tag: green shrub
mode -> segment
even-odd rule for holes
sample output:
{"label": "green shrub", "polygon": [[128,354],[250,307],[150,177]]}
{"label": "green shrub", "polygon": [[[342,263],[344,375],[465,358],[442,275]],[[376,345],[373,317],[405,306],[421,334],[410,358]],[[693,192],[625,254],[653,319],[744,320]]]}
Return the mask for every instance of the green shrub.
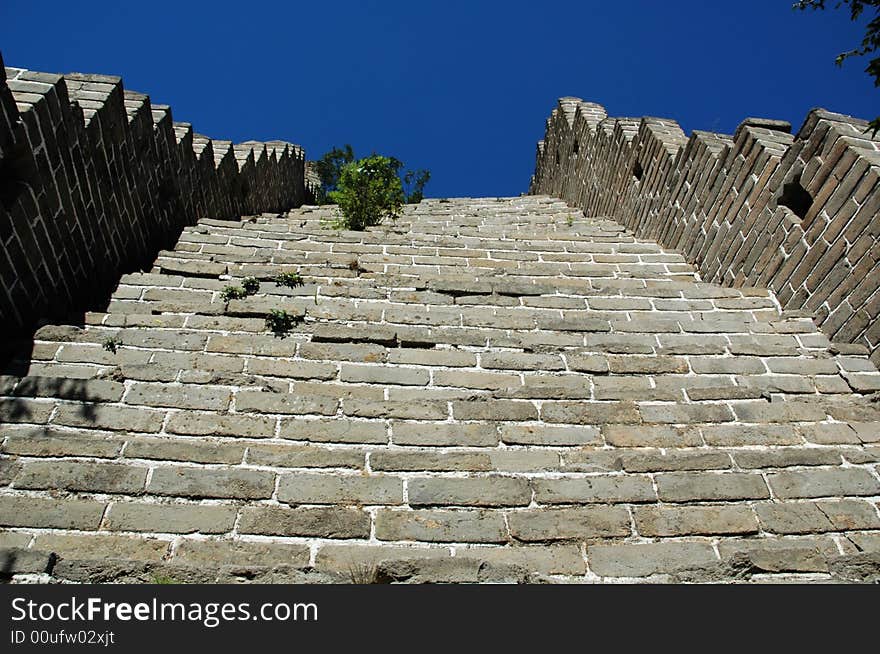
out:
{"label": "green shrub", "polygon": [[118,346],[122,343],[115,337],[111,337],[104,340],[102,344],[103,349],[112,353],[116,355]]}
{"label": "green shrub", "polygon": [[378,225],[386,218],[396,219],[400,214],[405,198],[401,181],[398,175],[400,164],[397,160],[379,155],[372,156],[347,164],[343,167],[337,185],[337,189],[329,194],[330,199],[338,204],[341,214],[334,224],[336,228],[361,231],[370,226]]}
{"label": "green shrub", "polygon": [[221,298],[226,302],[235,299],[244,299],[248,294],[245,289],[239,286],[230,285],[225,287],[224,288],[221,293]]}
{"label": "green shrub", "polygon": [[242,280],[241,285],[245,293],[250,296],[255,294],[259,292],[260,286],[259,280],[254,277],[247,277]]}
{"label": "green shrub", "polygon": [[284,310],[279,310],[275,309],[270,311],[266,318],[266,326],[276,337],[283,338],[287,336],[297,321],[296,316],[289,314]]}
{"label": "green shrub", "polygon": [[282,287],[294,288],[304,285],[303,279],[298,272],[288,272],[284,273],[280,273],[271,279],[277,286]]}

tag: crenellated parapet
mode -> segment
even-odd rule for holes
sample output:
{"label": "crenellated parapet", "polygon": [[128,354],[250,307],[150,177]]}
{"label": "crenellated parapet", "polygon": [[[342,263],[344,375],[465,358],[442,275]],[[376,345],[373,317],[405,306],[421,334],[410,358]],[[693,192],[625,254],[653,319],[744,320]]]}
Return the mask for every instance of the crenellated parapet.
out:
{"label": "crenellated parapet", "polygon": [[173,246],[182,228],[202,218],[237,220],[243,215],[278,212],[302,205],[314,193],[305,176],[305,155],[301,147],[281,141],[234,144],[196,134],[189,123],[175,122],[170,107],[151,103],[148,95],[125,89],[119,77],[77,74],[60,75],[4,67],[0,58],[0,312],[5,332],[29,329],[38,319],[63,316],[90,306],[113,290],[120,275],[150,265],[159,250]]}
{"label": "crenellated parapet", "polygon": [[688,138],[674,120],[655,118],[609,118],[602,106],[566,96],[560,100],[547,121],[545,139],[538,144],[536,167],[529,192],[557,196],[591,215],[612,217],[641,238],[654,239],[665,247],[679,250],[698,267],[704,280],[731,286],[766,286],[773,290],[784,309],[807,311],[834,342],[861,344],[870,350],[875,363],[880,363],[880,241],[880,141],[866,133],[866,121],[818,109],[811,111],[796,136],[786,121],[746,118],[732,136],[695,130]]}

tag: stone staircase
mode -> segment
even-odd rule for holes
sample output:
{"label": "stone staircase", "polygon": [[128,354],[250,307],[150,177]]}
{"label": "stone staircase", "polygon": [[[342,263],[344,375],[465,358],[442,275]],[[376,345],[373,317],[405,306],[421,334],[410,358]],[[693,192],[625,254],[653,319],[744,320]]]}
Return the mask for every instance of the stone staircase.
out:
{"label": "stone staircase", "polygon": [[[702,284],[681,255],[629,236],[616,222],[585,216],[552,197],[430,200],[408,207],[400,220],[362,233],[328,230],[333,207],[309,208],[233,221],[204,220],[184,231],[174,251],[161,252],[151,273],[124,275],[105,314],[89,314],[86,327],[45,326],[0,379],[0,569],[13,580],[128,581],[732,581],[862,581],[878,577],[880,544],[880,409],[870,394],[880,389],[880,375],[860,347],[831,345],[807,316],[784,314],[767,290]],[[265,314],[280,308],[296,318],[291,332],[282,338],[266,330]],[[262,280],[258,294],[224,302],[221,290],[249,276]],[[305,285],[278,287],[270,278],[298,271]]]}

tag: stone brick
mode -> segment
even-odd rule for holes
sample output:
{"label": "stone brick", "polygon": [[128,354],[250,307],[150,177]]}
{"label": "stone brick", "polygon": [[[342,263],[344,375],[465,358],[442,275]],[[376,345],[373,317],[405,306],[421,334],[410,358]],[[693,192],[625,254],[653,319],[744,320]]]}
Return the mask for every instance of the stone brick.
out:
{"label": "stone brick", "polygon": [[585,571],[586,566],[577,544],[544,544],[537,546],[532,545],[504,547],[478,547],[456,548],[456,558],[465,559],[473,559],[493,563],[514,565],[543,574],[554,575],[582,575]]}
{"label": "stone brick", "polygon": [[468,352],[446,349],[395,348],[388,351],[387,360],[388,364],[400,364],[449,367],[475,367],[477,360],[476,355]]}
{"label": "stone brick", "polygon": [[388,442],[387,428],[383,422],[356,420],[347,420],[340,417],[330,419],[282,419],[279,437],[289,439],[325,443],[381,444]]}
{"label": "stone brick", "polygon": [[656,450],[622,452],[620,456],[623,467],[627,472],[654,472],[667,471],[724,469],[731,467],[731,460],[728,454],[724,452],[697,449],[695,450],[668,450],[664,452]]}
{"label": "stone brick", "polygon": [[314,361],[254,358],[248,358],[246,364],[248,373],[256,375],[303,379],[315,379],[324,380],[335,379],[337,372],[337,367],[335,363],[323,363]]}
{"label": "stone brick", "polygon": [[106,380],[90,379],[69,379],[50,377],[24,377],[15,387],[15,395],[25,397],[44,397],[83,401],[84,402],[116,402],[123,396],[124,385],[120,383]]}
{"label": "stone brick", "polygon": [[653,537],[668,537],[693,535],[748,534],[757,533],[758,525],[755,516],[748,507],[723,505],[711,506],[696,506],[668,507],[638,507],[633,510],[637,530],[642,536]]}
{"label": "stone brick", "polygon": [[1,448],[4,453],[39,457],[85,456],[100,458],[115,458],[120,452],[126,440],[103,432],[64,430],[41,427],[8,425],[3,428],[7,439]]}
{"label": "stone brick", "polygon": [[619,425],[607,425],[602,427],[602,435],[608,444],[619,447],[681,447],[698,446],[703,444],[699,429],[654,425],[641,425],[637,426]]}
{"label": "stone brick", "polygon": [[760,446],[801,444],[803,440],[794,427],[787,425],[749,425],[732,424],[728,425],[707,425],[700,429],[707,444],[711,446]]}
{"label": "stone brick", "polygon": [[801,402],[750,402],[748,403],[734,403],[733,407],[738,419],[748,423],[766,423],[804,421],[820,421],[825,419],[826,415],[825,410],[813,403]]}
{"label": "stone brick", "polygon": [[339,379],[344,382],[425,386],[430,382],[430,372],[417,368],[407,368],[387,366],[376,366],[353,364],[342,364]]}
{"label": "stone brick", "polygon": [[279,536],[301,536],[331,538],[368,538],[370,531],[370,515],[360,509],[341,507],[304,507],[288,508],[264,506],[248,506],[243,509],[238,529],[240,533]]}
{"label": "stone brick", "polygon": [[481,510],[382,510],[376,513],[376,536],[379,540],[400,541],[493,543],[505,543],[508,539],[504,518],[500,512]]}
{"label": "stone brick", "polygon": [[288,414],[305,415],[309,414],[328,415],[334,415],[337,410],[338,403],[335,399],[319,397],[302,397],[287,393],[277,393],[258,391],[242,390],[235,393],[235,411],[277,414]]}
{"label": "stone brick", "polygon": [[[408,448],[404,450],[383,450],[370,452],[370,466],[373,471],[409,472],[460,471],[490,471],[494,469],[493,456],[497,451],[483,452],[458,451],[452,452],[435,449]],[[555,462],[558,466],[558,456]]]}
{"label": "stone brick", "polygon": [[249,445],[247,453],[247,462],[252,465],[279,467],[304,468],[364,468],[365,453],[359,450],[330,448],[313,445],[268,445]]}
{"label": "stone brick", "polygon": [[44,533],[37,535],[32,547],[37,550],[53,552],[62,559],[75,560],[101,560],[160,561],[167,553],[171,544],[171,540],[104,534],[72,534]]}
{"label": "stone brick", "polygon": [[498,428],[492,423],[468,424],[412,422],[394,421],[392,425],[392,440],[397,445],[407,445],[449,447],[492,447],[498,444],[499,440]]}
{"label": "stone brick", "polygon": [[639,413],[646,424],[674,424],[707,423],[729,422],[734,420],[734,415],[729,406],[725,404],[651,404],[639,403]]}
{"label": "stone brick", "polygon": [[228,443],[218,443],[207,440],[168,438],[157,438],[139,437],[128,441],[125,450],[125,458],[132,458],[177,461],[187,461],[197,463],[217,463],[236,464],[242,461],[245,449],[244,445],[235,445]]}
{"label": "stone brick", "polygon": [[148,467],[107,463],[53,461],[29,461],[23,464],[21,471],[14,480],[15,487],[21,489],[45,489],[113,493],[136,494],[142,492],[147,475]]}
{"label": "stone brick", "polygon": [[261,416],[239,415],[219,415],[185,412],[175,412],[170,415],[165,431],[177,434],[196,436],[222,436],[248,438],[266,438],[274,436],[276,422],[275,418]]}
{"label": "stone brick", "polygon": [[288,543],[283,544],[262,542],[213,540],[201,540],[183,539],[176,545],[172,561],[184,564],[205,567],[228,565],[245,566],[263,566],[288,565],[296,567],[307,567],[311,553],[307,545]]}
{"label": "stone brick", "polygon": [[556,355],[533,354],[506,352],[497,353],[482,354],[480,358],[480,364],[483,368],[492,369],[531,370],[543,371],[556,370],[564,370],[562,358]]}
{"label": "stone brick", "polygon": [[434,373],[434,386],[446,386],[476,389],[495,390],[521,386],[521,381],[519,375],[483,372],[474,372],[454,370],[439,370]]}
{"label": "stone brick", "polygon": [[511,534],[517,540],[528,542],[538,542],[562,540],[582,540],[596,538],[627,537],[631,534],[629,511],[620,507],[579,507],[577,508],[530,509],[508,513],[508,522]]}
{"label": "stone brick", "polygon": [[740,468],[752,469],[757,468],[780,468],[792,466],[822,466],[833,465],[841,463],[841,455],[839,451],[822,448],[785,447],[770,449],[764,448],[757,450],[737,450],[732,453],[735,461]]}
{"label": "stone brick", "polygon": [[231,531],[238,511],[233,506],[182,504],[152,504],[114,503],[110,508],[106,521],[106,528],[116,531],[123,531],[190,534],[190,533],[221,534]]}
{"label": "stone brick", "polygon": [[520,424],[512,425],[504,424],[499,427],[500,438],[504,443],[516,445],[580,446],[589,445],[600,445],[602,441],[599,429],[591,426],[581,426],[573,427],[550,425],[527,425]]}
{"label": "stone brick", "polygon": [[27,527],[41,529],[61,529],[94,530],[98,528],[107,503],[88,500],[68,499],[50,499],[26,496],[0,495],[0,526],[9,527]]}
{"label": "stone brick", "polygon": [[517,421],[538,420],[538,411],[533,403],[522,401],[488,400],[474,400],[472,401],[458,401],[452,402],[453,417],[457,420]]}
{"label": "stone brick", "polygon": [[495,507],[496,506],[523,506],[529,504],[532,494],[528,479],[494,476],[496,477],[466,478],[413,478],[408,481],[409,504],[413,506],[450,505]]}
{"label": "stone brick", "polygon": [[866,470],[857,468],[832,468],[803,471],[785,471],[768,475],[768,481],[775,496],[781,499],[855,495],[860,496],[871,496],[880,494],[880,482]]}
{"label": "stone brick", "polygon": [[595,425],[614,424],[636,424],[642,421],[636,405],[632,402],[585,403],[581,402],[566,402],[549,402],[544,404],[541,409],[542,419],[547,422]]}
{"label": "stone brick", "polygon": [[146,491],[152,494],[199,498],[264,499],[272,496],[276,477],[270,472],[240,469],[200,468],[178,466],[155,468]]}
{"label": "stone brick", "polygon": [[760,474],[732,472],[715,473],[709,472],[700,472],[686,473],[662,473],[655,476],[660,500],[672,502],[707,501],[754,499],[764,499],[769,497],[767,485]]}
{"label": "stone brick", "polygon": [[370,476],[298,473],[282,475],[279,481],[277,496],[279,501],[291,504],[354,504],[358,505],[387,504],[391,505],[403,503],[403,481],[393,476],[375,475]]}
{"label": "stone brick", "polygon": [[448,405],[446,401],[426,400],[421,402],[401,401],[380,401],[353,399],[345,399],[343,403],[343,412],[349,416],[369,418],[394,418],[414,420],[441,420],[448,418]]}
{"label": "stone brick", "polygon": [[671,573],[686,569],[705,567],[716,562],[717,558],[712,547],[708,543],[686,542],[663,542],[643,544],[592,545],[587,548],[588,564],[592,572],[603,577],[644,577],[656,574]]}
{"label": "stone brick", "polygon": [[131,407],[94,405],[90,406],[61,405],[53,419],[53,423],[60,425],[79,427],[87,427],[111,430],[155,433],[161,429],[165,416],[165,412]]}
{"label": "stone brick", "polygon": [[427,548],[423,547],[355,544],[324,545],[319,548],[315,562],[315,567],[319,570],[340,572],[349,576],[350,580],[354,582],[354,578],[374,572],[377,565],[385,561],[410,561],[446,559],[450,557],[449,547],[437,547]]}
{"label": "stone brick", "polygon": [[[46,424],[56,406],[54,402],[47,402],[8,398],[0,398],[0,424],[17,423],[23,423]],[[60,407],[60,412],[67,413],[74,410],[73,406],[68,405]]]}
{"label": "stone brick", "polygon": [[643,475],[592,475],[583,477],[552,479],[534,479],[535,499],[539,504],[561,504],[622,503],[656,501],[656,496],[650,478]]}

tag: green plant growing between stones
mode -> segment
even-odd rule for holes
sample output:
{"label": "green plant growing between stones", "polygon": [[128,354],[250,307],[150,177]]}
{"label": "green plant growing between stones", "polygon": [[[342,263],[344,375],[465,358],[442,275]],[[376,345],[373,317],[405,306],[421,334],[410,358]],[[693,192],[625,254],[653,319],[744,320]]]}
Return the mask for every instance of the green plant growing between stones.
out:
{"label": "green plant growing between stones", "polygon": [[288,313],[284,310],[272,309],[266,317],[266,327],[277,337],[282,339],[287,336],[297,321],[296,317]]}
{"label": "green plant growing between stones", "polygon": [[248,296],[256,294],[260,289],[260,283],[258,279],[254,277],[247,277],[242,280],[241,285],[244,291]]}
{"label": "green plant growing between stones", "polygon": [[566,222],[569,227],[573,226],[574,220],[574,216],[570,214],[566,217]]}
{"label": "green plant growing between stones", "polygon": [[272,278],[272,281],[279,287],[295,288],[304,285],[304,281],[298,272],[287,272],[285,273],[281,273]]}
{"label": "green plant growing between stones", "polygon": [[351,583],[359,585],[376,584],[378,576],[377,566],[366,563],[356,563],[349,566],[349,578]]}
{"label": "green plant growing between stones", "polygon": [[248,294],[245,289],[240,286],[230,285],[223,288],[221,293],[221,297],[227,304],[230,300],[246,298]]}
{"label": "green plant growing between stones", "polygon": [[372,156],[346,164],[342,169],[336,190],[329,193],[330,199],[338,204],[340,214],[333,223],[333,228],[360,231],[368,227],[377,225],[387,218],[396,219],[400,214],[405,198],[402,184],[398,173],[401,163],[395,159],[378,155]]}
{"label": "green plant growing between stones", "polygon": [[170,576],[158,574],[153,575],[151,580],[153,584],[162,585],[175,585],[181,583]]}
{"label": "green plant growing between stones", "polygon": [[103,341],[102,346],[104,350],[116,354],[118,346],[121,344],[117,338],[113,337],[109,337]]}

